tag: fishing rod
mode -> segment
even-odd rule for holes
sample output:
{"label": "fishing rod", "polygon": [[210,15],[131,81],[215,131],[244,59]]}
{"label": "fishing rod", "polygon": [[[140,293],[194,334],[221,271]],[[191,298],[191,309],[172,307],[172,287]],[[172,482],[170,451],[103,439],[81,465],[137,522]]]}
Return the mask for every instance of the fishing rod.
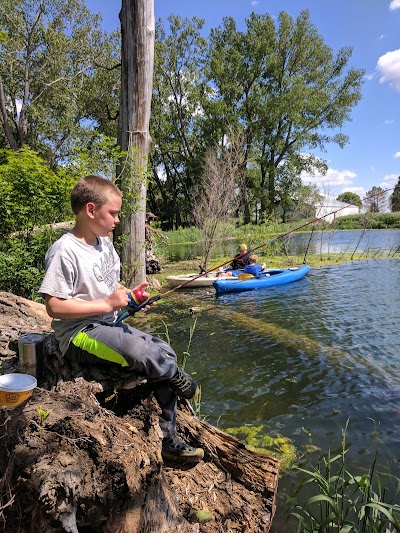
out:
{"label": "fishing rod", "polygon": [[[196,280],[232,262],[235,257],[239,259],[248,253],[251,253],[272,243],[279,239],[282,239],[292,233],[317,222],[329,216],[333,215],[351,206],[359,207],[354,201],[334,210],[294,228],[280,235],[274,237],[268,241],[245,252],[238,254],[234,257],[206,271],[205,270],[189,280],[186,281],[180,285],[173,288],[164,293],[163,297],[168,294],[191,283]],[[362,198],[362,201],[372,198],[376,196],[380,196],[395,188],[390,188],[385,190]]]}
{"label": "fishing rod", "polygon": [[[175,291],[188,285],[199,278],[206,276],[210,273],[232,262],[235,258],[239,259],[248,253],[250,254],[280,239],[282,239],[295,232],[319,221],[327,217],[335,214],[351,206],[358,206],[355,202],[351,202],[340,207],[321,216],[315,218],[290,230],[272,238],[268,241],[237,255],[218,265],[207,270],[202,269],[202,272],[190,279],[160,295],[154,296],[142,302],[136,302],[132,297],[128,305],[128,310],[121,314],[113,324],[117,325],[124,320],[126,317],[134,315],[137,311]],[[361,198],[362,201],[385,194],[389,191],[394,190],[394,188],[390,188],[383,191]]]}

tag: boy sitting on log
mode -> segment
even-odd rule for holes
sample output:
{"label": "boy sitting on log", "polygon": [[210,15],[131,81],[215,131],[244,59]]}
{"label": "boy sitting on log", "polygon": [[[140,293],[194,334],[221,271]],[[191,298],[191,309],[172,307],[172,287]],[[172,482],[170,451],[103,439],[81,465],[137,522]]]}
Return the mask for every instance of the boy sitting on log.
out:
{"label": "boy sitting on log", "polygon": [[[71,193],[71,204],[75,217],[75,224],[71,231],[65,234],[50,247],[45,256],[46,273],[38,293],[45,298],[47,313],[53,318],[52,325],[62,353],[67,358],[89,365],[112,365],[144,377],[153,385],[154,393],[161,410],[159,421],[163,435],[162,454],[165,459],[186,462],[198,461],[204,457],[203,449],[190,446],[176,436],[176,415],[177,397],[192,399],[198,391],[198,386],[191,377],[179,368],[175,352],[165,341],[140,331],[122,322],[113,327],[118,310],[128,304],[131,291],[119,283],[120,269],[120,260],[108,235],[118,223],[122,202],[122,193],[115,184],[98,176],[87,176],[77,183]],[[149,284],[143,282],[136,289],[144,290]],[[145,291],[144,297],[151,297]]]}

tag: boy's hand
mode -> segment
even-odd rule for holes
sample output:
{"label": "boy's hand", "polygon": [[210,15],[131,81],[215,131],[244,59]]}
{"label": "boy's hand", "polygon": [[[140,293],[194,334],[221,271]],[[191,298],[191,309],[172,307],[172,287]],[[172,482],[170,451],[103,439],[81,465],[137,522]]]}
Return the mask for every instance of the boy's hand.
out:
{"label": "boy's hand", "polygon": [[147,300],[149,297],[150,299],[150,293],[149,293],[143,289],[145,289],[149,286],[148,282],[144,282],[140,284],[132,289],[130,290],[141,290],[143,293],[143,298]]}
{"label": "boy's hand", "polygon": [[114,311],[118,310],[123,307],[127,306],[129,301],[128,294],[129,293],[124,286],[120,285],[116,290],[107,297],[106,302],[111,306],[111,310]]}
{"label": "boy's hand", "polygon": [[[143,297],[145,300],[149,299],[151,295],[147,291],[143,290],[147,288],[149,284],[147,282],[143,282],[137,286],[132,289],[128,290],[130,291],[128,292],[138,290],[142,291],[143,295]],[[152,307],[153,306],[157,305],[157,302],[152,302],[151,305],[147,305],[139,311],[146,311]]]}

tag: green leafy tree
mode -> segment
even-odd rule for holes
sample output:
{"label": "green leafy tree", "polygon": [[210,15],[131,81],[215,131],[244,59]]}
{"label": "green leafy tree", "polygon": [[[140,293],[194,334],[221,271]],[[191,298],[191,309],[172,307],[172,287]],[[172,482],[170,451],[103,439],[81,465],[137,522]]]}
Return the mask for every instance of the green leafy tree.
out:
{"label": "green leafy tree", "polygon": [[202,138],[202,126],[206,119],[201,103],[203,98],[208,98],[204,93],[202,63],[207,41],[200,34],[204,21],[195,17],[191,20],[171,15],[169,19],[169,32],[160,19],[156,25],[155,61],[151,121],[150,126],[153,143],[151,149],[152,176],[148,193],[150,210],[158,214],[163,227],[170,229],[191,223],[193,188],[202,172],[202,159],[205,153],[205,148]]}
{"label": "green leafy tree", "polygon": [[392,212],[396,212],[400,211],[400,178],[399,176],[398,181],[392,194],[390,197],[390,201],[391,209]]}
{"label": "green leafy tree", "polygon": [[292,208],[289,214],[291,219],[310,218],[314,218],[316,213],[316,205],[322,203],[323,197],[316,185],[304,185],[300,184],[291,194],[291,200]]}
{"label": "green leafy tree", "polygon": [[4,236],[19,231],[29,235],[35,227],[45,224],[61,221],[72,217],[69,208],[69,190],[72,186],[67,179],[62,179],[54,173],[44,161],[33,151],[27,148],[23,148],[16,152],[10,149],[0,149],[0,234]]}
{"label": "green leafy tree", "polygon": [[[251,215],[251,188],[252,182],[250,174],[251,164],[255,150],[255,133],[263,98],[265,98],[264,74],[268,68],[268,62],[273,50],[273,20],[268,17],[262,17],[261,22],[256,21],[256,15],[252,14],[250,21],[247,21],[248,28],[246,33],[241,32],[236,29],[236,23],[232,17],[225,18],[222,27],[211,30],[208,57],[209,61],[207,71],[210,86],[215,88],[213,97],[206,105],[207,116],[213,116],[213,125],[216,130],[215,137],[223,139],[227,131],[233,129],[242,130],[245,155],[241,168],[240,182],[241,186],[240,194],[245,223],[249,223]],[[262,206],[265,189],[262,178],[258,188]],[[262,153],[258,151],[257,155],[261,157]]]}
{"label": "green leafy tree", "polygon": [[121,159],[128,156],[127,152],[123,152],[118,145],[115,138],[97,133],[90,142],[86,145],[76,147],[73,153],[69,158],[69,164],[66,168],[68,174],[77,178],[77,179],[85,175],[99,175],[111,180],[115,179],[116,169]]}
{"label": "green leafy tree", "polygon": [[52,162],[57,157],[67,157],[78,140],[94,135],[90,127],[95,112],[99,110],[100,101],[106,106],[111,95],[116,92],[115,77],[110,78],[115,57],[110,52],[116,48],[113,38],[100,30],[99,17],[91,14],[80,0],[2,0],[0,10],[2,38],[0,44],[0,121],[7,145],[15,151],[26,144]]}
{"label": "green leafy tree", "polygon": [[347,192],[342,193],[336,198],[338,201],[343,202],[347,204],[353,204],[361,208],[362,206],[362,201],[360,197],[360,196],[355,193],[349,191],[345,191]]}
{"label": "green leafy tree", "polygon": [[[322,170],[327,168],[325,162],[311,155],[306,158],[301,154],[307,150],[323,150],[328,143],[336,143],[342,148],[348,140],[346,136],[337,132],[350,118],[351,111],[360,99],[364,71],[347,67],[352,53],[351,48],[342,48],[335,56],[331,48],[322,40],[307,11],[302,11],[295,22],[285,11],[280,13],[276,28],[272,16],[252,14],[247,21],[247,32],[237,31],[235,21],[231,18],[224,19],[223,26],[211,32],[208,71],[211,85],[216,88],[213,105],[216,126],[223,128],[225,123],[232,127],[232,120],[244,128],[248,159],[243,166],[243,171],[247,172],[249,161],[257,157],[261,175],[260,191],[268,191],[260,199],[262,213],[273,215],[278,204],[277,186],[282,163],[289,160],[298,170],[298,174],[307,167]],[[246,223],[250,214],[244,205]]]}

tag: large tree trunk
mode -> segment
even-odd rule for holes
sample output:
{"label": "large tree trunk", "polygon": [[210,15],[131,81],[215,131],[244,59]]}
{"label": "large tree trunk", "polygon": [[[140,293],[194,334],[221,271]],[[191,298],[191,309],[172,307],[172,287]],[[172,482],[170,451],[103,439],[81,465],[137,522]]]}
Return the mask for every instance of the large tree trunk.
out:
{"label": "large tree trunk", "polygon": [[9,121],[7,111],[7,104],[5,95],[3,81],[0,75],[0,110],[1,120],[0,122],[3,128],[4,133],[8,143],[11,149],[17,151],[19,147],[17,142],[15,138],[11,127]]}
{"label": "large tree trunk", "polygon": [[[16,533],[78,532],[83,531],[101,533],[202,533],[233,532],[268,533],[274,513],[280,461],[273,458],[248,451],[242,443],[197,417],[187,401],[180,402],[177,414],[177,431],[184,440],[205,450],[205,460],[195,465],[176,465],[163,462],[161,456],[161,433],[158,423],[158,407],[147,384],[141,380],[128,383],[127,376],[117,379],[111,372],[67,363],[61,355],[53,336],[49,334],[45,341],[45,371],[30,399],[12,410],[0,409],[0,518],[4,531]],[[49,321],[43,306],[0,292],[0,361],[7,362],[7,372],[12,371],[11,362],[17,363],[16,347],[19,335],[29,331],[48,331]],[[206,517],[198,511],[209,513]]]}
{"label": "large tree trunk", "polygon": [[268,213],[271,221],[275,221],[275,199],[276,177],[276,168],[272,163],[268,168],[268,194],[269,196]]}
{"label": "large tree trunk", "polygon": [[145,263],[145,247],[146,181],[149,149],[150,143],[149,125],[151,105],[154,58],[154,0],[123,0],[120,15],[122,41],[121,42],[122,67],[121,72],[121,92],[119,118],[119,141],[121,149],[128,154],[121,163],[119,181],[124,197],[124,203],[120,225],[116,234],[123,236],[121,256],[123,268],[123,278],[128,285],[138,284],[146,280]]}

